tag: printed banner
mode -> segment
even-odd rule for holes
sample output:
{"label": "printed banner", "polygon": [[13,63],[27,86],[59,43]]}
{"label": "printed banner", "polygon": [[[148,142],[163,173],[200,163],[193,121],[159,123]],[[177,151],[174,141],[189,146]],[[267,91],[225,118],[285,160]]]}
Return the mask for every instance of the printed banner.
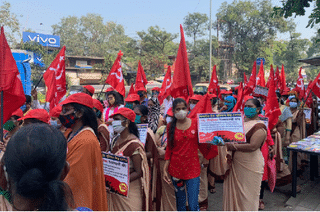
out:
{"label": "printed banner", "polygon": [[267,128],[268,128],[268,117],[259,117],[261,121],[263,121]]}
{"label": "printed banner", "polygon": [[268,95],[268,88],[259,86],[256,86],[253,92],[254,95],[255,93],[254,97],[255,95],[257,96],[261,95],[265,97],[269,96]]}
{"label": "printed banner", "polygon": [[110,153],[102,152],[103,162],[104,175],[106,180],[106,185],[110,190],[110,191],[120,195],[123,196],[127,197],[129,192],[130,173],[129,166],[129,158],[127,157],[115,155]]}
{"label": "printed banner", "polygon": [[304,108],[303,111],[304,111],[306,123],[309,124],[311,123],[311,108]]}
{"label": "printed banner", "polygon": [[141,142],[145,145],[147,136],[148,128],[148,124],[137,124],[138,129],[139,133],[139,138]]}
{"label": "printed banner", "polygon": [[198,131],[199,143],[212,143],[214,136],[218,136],[222,138],[226,142],[246,142],[243,124],[243,116],[241,112],[226,113],[204,114],[198,114]]}

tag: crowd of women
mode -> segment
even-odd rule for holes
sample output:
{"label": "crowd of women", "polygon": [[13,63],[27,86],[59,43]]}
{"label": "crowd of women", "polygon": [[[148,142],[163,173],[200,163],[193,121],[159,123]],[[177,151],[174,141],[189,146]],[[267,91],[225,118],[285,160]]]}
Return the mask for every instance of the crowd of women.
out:
{"label": "crowd of women", "polygon": [[[59,105],[49,111],[42,108],[37,99],[36,91],[32,92],[33,100],[28,96],[25,105],[12,114],[11,118],[5,125],[6,130],[1,144],[0,185],[1,189],[0,210],[68,210],[127,211],[160,210],[165,211],[206,210],[208,206],[208,192],[215,193],[215,181],[223,181],[223,210],[231,210],[252,211],[264,208],[263,195],[268,185],[268,170],[266,164],[268,158],[276,158],[277,186],[282,186],[291,182],[291,158],[285,150],[286,146],[305,137],[310,126],[306,124],[298,94],[294,91],[277,93],[281,115],[277,124],[273,129],[268,129],[261,118],[264,113],[265,100],[262,96],[245,98],[244,117],[244,127],[247,143],[241,144],[232,142],[216,148],[214,157],[209,158],[199,149],[197,120],[187,116],[204,96],[198,95],[191,96],[187,99],[167,97],[161,106],[158,99],[159,88],[152,89],[152,93],[148,95],[146,89],[139,90],[125,98],[112,88],[107,90],[106,100],[102,102],[93,98],[94,90],[93,86],[85,86],[82,93],[73,94],[64,99]],[[102,151],[130,158],[130,180],[128,197],[121,196],[110,191],[106,184],[103,167]],[[213,113],[231,112],[237,101],[237,91],[221,91],[221,96],[209,95]],[[137,124],[149,124],[145,145],[140,140]],[[301,153],[298,162],[300,176],[308,164],[308,159]]]}

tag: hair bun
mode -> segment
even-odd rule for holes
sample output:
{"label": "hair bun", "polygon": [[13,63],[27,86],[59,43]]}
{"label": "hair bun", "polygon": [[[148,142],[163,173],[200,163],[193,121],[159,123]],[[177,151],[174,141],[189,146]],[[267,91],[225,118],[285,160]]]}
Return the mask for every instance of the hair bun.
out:
{"label": "hair bun", "polygon": [[29,170],[22,176],[20,180],[17,184],[17,192],[23,196],[26,197],[31,197],[36,198],[42,196],[43,196],[44,190],[47,183],[44,176],[42,171],[38,168],[34,168]]}

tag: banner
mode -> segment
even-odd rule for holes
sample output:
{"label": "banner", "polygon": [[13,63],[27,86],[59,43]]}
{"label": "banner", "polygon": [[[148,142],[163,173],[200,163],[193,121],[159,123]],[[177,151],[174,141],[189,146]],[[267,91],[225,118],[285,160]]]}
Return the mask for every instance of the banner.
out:
{"label": "banner", "polygon": [[311,108],[304,108],[303,111],[305,115],[305,119],[307,124],[310,124],[311,122]]}
{"label": "banner", "polygon": [[129,157],[120,156],[116,155],[110,153],[102,152],[103,164],[104,174],[106,181],[106,185],[110,190],[110,191],[122,196],[128,197],[129,189],[130,178],[130,174]]}
{"label": "banner", "polygon": [[257,85],[254,90],[253,93],[254,94],[258,96],[261,95],[265,97],[269,96],[268,95],[268,88],[259,86]]}
{"label": "banner", "polygon": [[246,142],[244,130],[243,116],[241,112],[229,112],[231,113],[198,114],[198,131],[199,143],[213,143],[211,142],[214,138],[214,136],[218,136],[222,138],[226,142]]}
{"label": "banner", "polygon": [[139,133],[139,138],[141,142],[145,145],[147,136],[148,128],[148,124],[137,124],[138,129]]}
{"label": "banner", "polygon": [[263,121],[266,126],[267,129],[269,125],[268,126],[269,122],[269,118],[267,117],[259,117],[260,120]]}

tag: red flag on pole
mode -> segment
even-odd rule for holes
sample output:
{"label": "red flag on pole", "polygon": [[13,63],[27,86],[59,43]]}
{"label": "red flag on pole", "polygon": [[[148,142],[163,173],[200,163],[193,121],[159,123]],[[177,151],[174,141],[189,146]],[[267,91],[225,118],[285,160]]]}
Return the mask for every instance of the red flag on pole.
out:
{"label": "red flag on pole", "polygon": [[136,77],[135,86],[135,90],[138,91],[138,89],[142,87],[143,89],[146,86],[148,82],[144,71],[140,61],[140,59],[138,63],[138,68]]}
{"label": "red flag on pole", "polygon": [[282,63],[281,74],[281,78],[280,76],[281,81],[280,85],[281,85],[280,89],[281,93],[286,90],[287,86],[286,85],[286,77],[284,69],[284,65]]}
{"label": "red flag on pole", "polygon": [[168,66],[166,74],[162,83],[158,97],[158,98],[160,105],[162,104],[165,98],[171,94],[171,88],[172,84],[171,75],[171,68],[172,67]]}
{"label": "red flag on pole", "polygon": [[312,95],[310,95],[312,94],[308,95],[311,90],[312,81],[311,79],[308,85],[307,89],[305,93],[305,97],[307,98],[306,101],[306,105],[310,108],[312,108],[313,102]]}
{"label": "red flag on pole", "polygon": [[57,55],[46,71],[43,76],[46,86],[47,86],[46,101],[50,103],[50,110],[57,106],[62,97],[66,94],[66,87],[65,66],[65,52],[66,48],[64,45],[63,47]]}
{"label": "red flag on pole", "polygon": [[246,86],[248,82],[247,77],[245,73],[243,73],[244,81],[243,86],[245,87]]}
{"label": "red flag on pole", "polygon": [[319,98],[320,98],[320,73],[319,73],[310,86],[311,88],[311,89],[315,95]]}
{"label": "red flag on pole", "polygon": [[271,131],[278,121],[279,116],[281,115],[281,111],[279,108],[279,104],[277,98],[274,81],[274,74],[273,67],[271,64],[270,71],[270,84],[268,92],[268,96],[266,101],[265,112],[265,116],[269,118],[268,122],[269,128]]}
{"label": "red flag on pole", "polygon": [[193,92],[189,67],[187,50],[182,25],[180,25],[180,29],[181,37],[180,43],[175,64],[175,68],[173,77],[173,81],[171,94],[174,98],[179,97],[184,97],[186,100],[189,96],[193,96]]}
{"label": "red flag on pole", "polygon": [[233,112],[242,111],[244,110],[244,103],[245,105],[244,99],[244,95],[243,84],[241,81],[240,84],[238,88],[238,95],[237,102],[234,108],[233,107]]}
{"label": "red flag on pole", "polygon": [[214,94],[218,96],[220,92],[220,87],[218,81],[216,70],[216,65],[214,65],[212,72],[212,74],[209,86],[208,87],[208,92],[212,94]]}
{"label": "red flag on pole", "polygon": [[132,83],[129,91],[128,96],[131,94],[135,94],[134,84]]}
{"label": "red flag on pole", "polygon": [[110,85],[120,94],[124,97],[125,95],[125,88],[124,81],[121,64],[121,58],[123,54],[120,49],[120,52],[119,50],[118,55],[110,71],[105,83],[109,84]]}
{"label": "red flag on pole", "polygon": [[275,83],[275,87],[276,89],[280,89],[280,78],[279,69],[277,65],[276,70],[274,77],[276,77],[274,79]]}
{"label": "red flag on pole", "polygon": [[[24,104],[26,100],[21,81],[19,71],[5,36],[3,27],[1,27],[0,40],[0,91],[3,91],[3,104],[0,108],[2,107],[3,111],[3,122],[8,121],[14,112],[18,109]],[[1,110],[0,113],[1,116]],[[3,123],[0,123],[2,125]]]}
{"label": "red flag on pole", "polygon": [[264,71],[263,62],[261,59],[261,63],[259,73],[258,73],[256,85],[263,86],[261,87],[266,87],[265,82]]}
{"label": "red flag on pole", "polygon": [[256,60],[253,65],[252,71],[249,81],[245,87],[244,90],[244,96],[246,95],[250,95],[254,90],[256,86]]}
{"label": "red flag on pole", "polygon": [[299,71],[299,75],[297,80],[295,89],[293,90],[297,91],[297,92],[299,95],[299,99],[301,100],[305,98],[305,90],[303,77],[301,73],[302,69],[302,66]]}

